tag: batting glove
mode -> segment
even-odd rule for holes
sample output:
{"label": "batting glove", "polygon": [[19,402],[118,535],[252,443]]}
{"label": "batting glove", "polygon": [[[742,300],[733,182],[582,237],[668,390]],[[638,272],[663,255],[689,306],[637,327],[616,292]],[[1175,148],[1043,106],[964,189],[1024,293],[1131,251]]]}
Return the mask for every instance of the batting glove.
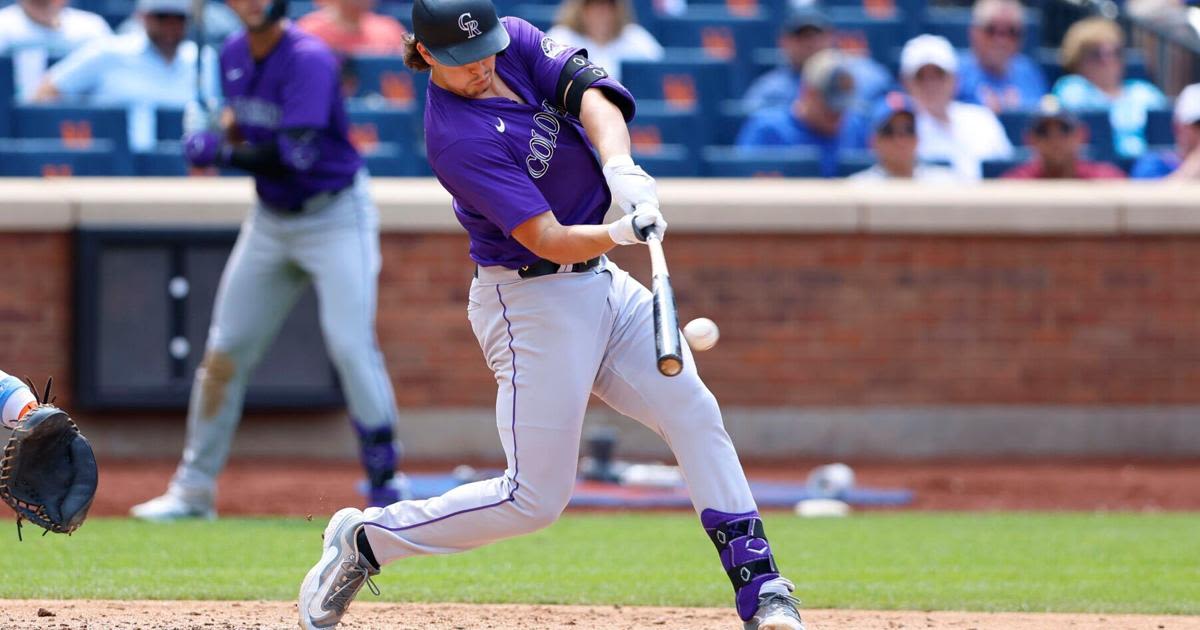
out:
{"label": "batting glove", "polygon": [[604,165],[602,171],[614,200],[627,215],[640,206],[647,205],[658,207],[659,203],[657,197],[655,180],[650,176],[627,155],[621,155],[610,158]]}
{"label": "batting glove", "polygon": [[643,205],[631,213],[608,225],[609,236],[617,245],[631,245],[645,242],[648,234],[655,233],[661,240],[664,236],[668,224],[657,207],[650,205]]}

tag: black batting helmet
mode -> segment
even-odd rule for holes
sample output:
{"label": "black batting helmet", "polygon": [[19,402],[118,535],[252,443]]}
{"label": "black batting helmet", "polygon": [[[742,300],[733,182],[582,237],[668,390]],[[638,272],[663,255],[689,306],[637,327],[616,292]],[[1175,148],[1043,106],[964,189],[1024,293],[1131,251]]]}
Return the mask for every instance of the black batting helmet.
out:
{"label": "black batting helmet", "polygon": [[501,24],[491,0],[415,0],[412,11],[414,36],[439,63],[450,66],[459,66],[473,63],[505,50],[510,42],[509,34]]}

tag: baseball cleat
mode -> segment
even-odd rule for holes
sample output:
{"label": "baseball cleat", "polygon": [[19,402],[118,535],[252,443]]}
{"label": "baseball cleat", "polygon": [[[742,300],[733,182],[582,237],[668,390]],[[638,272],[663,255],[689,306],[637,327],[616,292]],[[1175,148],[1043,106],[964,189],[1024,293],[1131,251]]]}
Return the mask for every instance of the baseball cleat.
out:
{"label": "baseball cleat", "polygon": [[192,519],[215,520],[217,516],[211,496],[204,497],[198,496],[188,496],[169,488],[165,494],[140,504],[133,506],[130,510],[130,515],[136,519],[153,522],[169,522],[184,519]]}
{"label": "baseball cleat", "polygon": [[797,608],[798,600],[789,595],[777,593],[765,593],[760,597],[758,608],[754,616],[744,623],[744,630],[806,630]]}
{"label": "baseball cleat", "polygon": [[356,540],[358,532],[362,529],[364,518],[362,511],[356,508],[344,508],[334,514],[324,532],[322,557],[304,578],[299,591],[298,605],[301,629],[314,630],[332,628],[338,624],[356,595],[366,584],[375,595],[380,593],[369,578],[379,573],[358,550]]}

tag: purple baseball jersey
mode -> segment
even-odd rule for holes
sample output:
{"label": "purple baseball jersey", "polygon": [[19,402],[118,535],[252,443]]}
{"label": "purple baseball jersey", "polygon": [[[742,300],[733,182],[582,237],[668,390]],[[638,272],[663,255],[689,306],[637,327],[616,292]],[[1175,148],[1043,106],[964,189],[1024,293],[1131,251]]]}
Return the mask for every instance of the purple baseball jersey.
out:
{"label": "purple baseball jersey", "polygon": [[254,61],[244,32],[230,37],[223,46],[220,57],[222,87],[227,103],[234,111],[236,128],[247,142],[254,144],[279,142],[279,133],[290,130],[311,129],[319,134],[313,142],[296,149],[307,155],[289,156],[285,163],[311,165],[302,172],[294,170],[286,177],[255,176],[257,194],[266,206],[283,209],[297,209],[306,199],[323,192],[339,190],[350,186],[363,161],[348,139],[348,122],[340,89],[338,61],[324,42],[289,25],[277,46],[261,61]]}
{"label": "purple baseball jersey", "polygon": [[[503,98],[468,99],[429,83],[425,116],[425,139],[430,163],[439,181],[453,197],[454,212],[470,236],[470,257],[479,264],[516,268],[538,261],[538,257],[511,237],[512,231],[527,220],[550,210],[562,225],[600,224],[612,201],[595,153],[578,121],[555,106],[555,90],[562,68],[579,49],[557,44],[530,23],[511,16],[500,20],[512,38],[508,49],[496,55],[496,73],[526,103],[519,103]],[[634,107],[633,96],[617,82],[608,77],[595,83],[632,118]]]}

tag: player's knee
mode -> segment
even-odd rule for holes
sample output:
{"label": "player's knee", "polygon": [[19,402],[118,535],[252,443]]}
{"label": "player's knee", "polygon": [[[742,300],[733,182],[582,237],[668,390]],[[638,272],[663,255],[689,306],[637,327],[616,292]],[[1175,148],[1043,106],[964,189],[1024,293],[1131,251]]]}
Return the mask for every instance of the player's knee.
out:
{"label": "player's knee", "polygon": [[196,373],[196,380],[201,392],[202,402],[202,413],[204,417],[214,417],[223,404],[227,387],[233,379],[237,370],[237,365],[232,356],[226,352],[210,349],[206,353]]}
{"label": "player's knee", "polygon": [[332,361],[337,364],[355,365],[369,360],[371,354],[374,350],[371,340],[361,335],[352,334],[345,331],[326,331],[324,335],[327,350]]}
{"label": "player's knee", "polygon": [[524,517],[523,524],[527,532],[533,532],[544,528],[556,522],[567,506],[571,494],[570,490],[563,492],[541,492],[531,498],[522,498],[519,489],[517,495],[518,506],[522,511]]}

